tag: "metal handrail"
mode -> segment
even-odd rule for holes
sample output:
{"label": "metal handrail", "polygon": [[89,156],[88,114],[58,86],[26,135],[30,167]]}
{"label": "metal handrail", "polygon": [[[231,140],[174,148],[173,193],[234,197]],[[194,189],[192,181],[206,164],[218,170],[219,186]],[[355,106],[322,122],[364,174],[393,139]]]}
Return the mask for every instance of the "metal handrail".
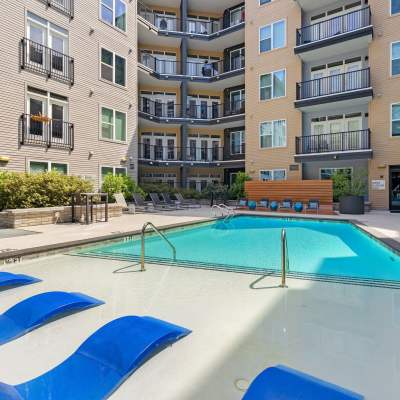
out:
{"label": "metal handrail", "polygon": [[146,222],[143,226],[141,232],[141,272],[145,271],[145,235],[147,227],[151,227],[155,233],[156,232],[171,248],[173,253],[173,260],[176,261],[176,249],[175,247],[170,241],[154,224],[150,222]]}
{"label": "metal handrail", "polygon": [[226,217],[229,217],[235,215],[235,213],[234,209],[231,208],[222,203],[218,205],[216,204],[212,206],[212,210],[220,210],[221,212],[221,216],[224,216],[225,211],[226,213]]}
{"label": "metal handrail", "polygon": [[280,287],[283,288],[287,288],[286,281],[287,270],[289,269],[289,261],[288,256],[287,239],[286,230],[282,228],[281,237],[281,283]]}

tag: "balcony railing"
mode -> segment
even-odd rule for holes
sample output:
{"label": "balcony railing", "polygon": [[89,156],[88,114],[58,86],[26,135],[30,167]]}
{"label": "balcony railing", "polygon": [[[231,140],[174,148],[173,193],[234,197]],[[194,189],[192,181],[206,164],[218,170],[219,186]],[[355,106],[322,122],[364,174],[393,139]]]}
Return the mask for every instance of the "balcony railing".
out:
{"label": "balcony railing", "polygon": [[72,123],[60,120],[52,119],[36,115],[23,114],[21,117],[20,144],[23,145],[36,145],[50,148],[51,147],[73,150],[74,148],[74,126]]}
{"label": "balcony railing", "polygon": [[307,44],[321,40],[327,39],[338,35],[351,32],[371,25],[371,11],[369,6],[358,10],[317,23],[297,29],[297,46]]}
{"label": "balcony railing", "polygon": [[245,57],[242,56],[229,60],[229,65],[225,66],[224,60],[212,60],[208,62],[195,62],[191,61],[186,63],[186,72],[183,73],[180,61],[165,59],[160,59],[146,52],[140,52],[139,57],[140,63],[158,74],[167,75],[186,75],[192,77],[196,77],[209,78],[221,75],[223,73],[239,70],[245,68]]}
{"label": "balcony railing", "polygon": [[364,150],[371,150],[370,135],[370,129],[365,130],[363,130],[344,132],[296,137],[296,152],[298,155],[307,154],[313,154],[335,152],[342,152]]}
{"label": "balcony railing", "polygon": [[41,1],[50,7],[51,7],[65,14],[71,18],[71,20],[74,16],[74,0],[39,0]]}
{"label": "balcony railing", "polygon": [[297,100],[302,100],[317,97],[348,92],[362,89],[366,89],[370,87],[370,68],[363,69],[330,76],[297,83]]}
{"label": "balcony railing", "polygon": [[214,162],[223,161],[223,147],[202,147],[190,146],[186,148],[177,147],[173,146],[153,145],[146,143],[139,143],[139,159],[149,161],[177,161],[200,162]]}
{"label": "balcony railing", "polygon": [[156,27],[161,31],[172,32],[183,32],[191,34],[208,35],[215,33],[227,28],[235,26],[244,22],[245,20],[244,10],[236,20],[232,21],[226,27],[223,20],[223,19],[214,20],[188,19],[185,27],[183,21],[175,16],[162,13],[158,13],[154,10],[139,2],[137,14]]}
{"label": "balcony railing", "polygon": [[32,71],[69,84],[73,85],[74,81],[74,59],[69,56],[26,38],[21,39],[21,68],[23,69]]}
{"label": "balcony railing", "polygon": [[217,103],[210,105],[206,102],[204,105],[192,104],[187,105],[186,109],[182,110],[181,104],[176,104],[173,100],[165,102],[151,100],[145,97],[140,97],[139,102],[139,111],[152,116],[162,118],[184,118],[200,120],[208,120],[237,115],[244,114],[245,110],[245,101],[244,99],[223,104]]}

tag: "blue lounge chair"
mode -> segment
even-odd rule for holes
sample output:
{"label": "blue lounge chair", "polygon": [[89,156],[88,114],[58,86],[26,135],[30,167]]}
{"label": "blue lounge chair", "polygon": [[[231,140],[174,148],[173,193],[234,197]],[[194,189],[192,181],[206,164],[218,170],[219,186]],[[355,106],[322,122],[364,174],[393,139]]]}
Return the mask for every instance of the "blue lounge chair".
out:
{"label": "blue lounge chair", "polygon": [[306,210],[306,212],[309,211],[316,211],[318,214],[320,206],[320,201],[316,199],[310,199],[308,202]]}
{"label": "blue lounge chair", "polygon": [[280,207],[280,209],[291,210],[293,206],[293,203],[291,199],[285,199],[281,202]]}
{"label": "blue lounge chair", "polygon": [[40,282],[40,279],[35,278],[27,275],[19,274],[15,274],[7,272],[0,272],[0,289],[3,288],[15,286],[25,285]]}
{"label": "blue lounge chair", "polygon": [[102,304],[103,302],[80,293],[54,292],[46,292],[28,298],[18,303],[6,311],[4,314],[0,315],[0,345],[15,339],[57,318],[79,311]]}
{"label": "blue lounge chair", "polygon": [[126,316],[112,321],[102,327],[90,336],[72,355],[59,365],[35,379],[14,386],[0,383],[0,399],[21,400],[54,399],[73,400],[101,400],[106,399],[144,362],[169,345],[190,333],[187,329],[150,317]]}
{"label": "blue lounge chair", "polygon": [[276,399],[293,400],[362,400],[364,397],[348,390],[295,370],[281,365],[268,368],[258,375],[252,383],[242,400],[274,400]]}
{"label": "blue lounge chair", "polygon": [[266,208],[266,209],[268,208],[270,203],[269,200],[269,199],[264,198],[262,199],[258,202],[258,206],[262,208]]}

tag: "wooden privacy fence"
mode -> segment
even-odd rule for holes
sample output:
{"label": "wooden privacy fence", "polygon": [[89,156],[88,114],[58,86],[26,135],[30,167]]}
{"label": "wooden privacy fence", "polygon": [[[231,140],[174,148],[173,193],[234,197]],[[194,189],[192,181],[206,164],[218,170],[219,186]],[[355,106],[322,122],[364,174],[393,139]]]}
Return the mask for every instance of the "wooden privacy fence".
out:
{"label": "wooden privacy fence", "polygon": [[281,202],[285,199],[292,199],[294,202],[299,201],[306,203],[310,200],[315,199],[319,200],[322,207],[333,210],[333,184],[332,180],[289,180],[287,181],[270,181],[266,182],[262,181],[247,181],[245,184],[245,190],[248,199],[258,201],[262,199],[268,199],[271,201],[277,201]]}

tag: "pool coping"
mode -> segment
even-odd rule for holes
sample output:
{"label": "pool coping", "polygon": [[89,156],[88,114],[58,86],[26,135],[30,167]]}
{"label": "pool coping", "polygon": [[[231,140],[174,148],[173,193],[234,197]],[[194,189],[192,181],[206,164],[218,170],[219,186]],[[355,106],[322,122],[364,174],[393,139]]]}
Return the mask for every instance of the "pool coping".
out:
{"label": "pool coping", "polygon": [[[68,251],[73,250],[103,242],[113,241],[131,236],[137,235],[141,233],[141,229],[137,229],[130,231],[120,232],[88,238],[53,244],[45,245],[22,249],[6,251],[0,252],[0,268],[5,265],[22,262],[23,259],[30,259],[58,254]],[[302,216],[283,215],[267,215],[260,213],[243,213],[239,212],[234,216],[254,216],[266,218],[292,219],[303,220],[315,220],[327,222],[349,223],[359,229],[373,239],[376,240],[400,256],[400,242],[390,238],[377,236],[364,228],[369,226],[360,221],[354,219],[330,218],[316,215],[306,217]],[[205,218],[200,220],[190,221],[164,225],[158,228],[160,231],[168,230],[212,222],[218,220],[222,220],[226,217],[216,217],[212,218]]]}

